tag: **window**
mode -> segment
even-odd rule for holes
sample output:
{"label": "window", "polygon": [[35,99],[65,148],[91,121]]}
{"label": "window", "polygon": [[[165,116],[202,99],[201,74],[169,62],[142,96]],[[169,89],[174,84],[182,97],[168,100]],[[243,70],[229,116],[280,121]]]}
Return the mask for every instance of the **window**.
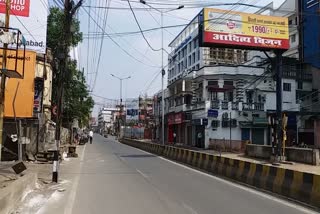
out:
{"label": "window", "polygon": [[243,55],[244,61],[244,62],[248,61],[248,53],[249,52],[245,51],[243,53],[244,57]]}
{"label": "window", "polygon": [[211,59],[216,59],[217,57],[216,53],[217,55],[217,51],[216,48],[210,48],[210,50],[209,55]]}
{"label": "window", "polygon": [[291,91],[291,83],[283,83],[283,91]]}
{"label": "window", "polygon": [[210,92],[210,100],[213,101],[214,100],[218,100],[218,93],[216,92]]}
{"label": "window", "polygon": [[211,123],[211,127],[214,128],[215,128],[219,127],[220,123],[221,122],[217,120],[213,120]]}
{"label": "window", "polygon": [[227,49],[227,60],[232,61],[234,56],[234,50],[232,49]]}
{"label": "window", "polygon": [[293,20],[289,20],[288,25],[289,23],[289,26],[293,24]]}
{"label": "window", "polygon": [[224,85],[233,86],[233,81],[224,81]]}
{"label": "window", "polygon": [[199,64],[196,65],[196,70],[199,70],[200,66],[199,68]]}
{"label": "window", "polygon": [[294,34],[290,36],[291,43],[297,42],[296,41],[296,34]]}
{"label": "window", "polygon": [[303,82],[302,81],[298,81],[298,89],[303,89]]}
{"label": "window", "polygon": [[188,58],[188,66],[191,66],[191,54]]}
{"label": "window", "polygon": [[200,59],[200,50],[198,50],[198,62]]}
{"label": "window", "polygon": [[192,64],[196,63],[195,62],[195,53],[193,53],[192,56]]}
{"label": "window", "polygon": [[228,92],[224,92],[224,100],[227,101],[232,102],[233,100],[233,92],[231,91],[226,91]]}
{"label": "window", "polygon": [[209,86],[215,85],[218,85],[218,81],[216,80],[212,80],[208,81],[208,83]]}
{"label": "window", "polygon": [[194,49],[197,48],[198,38],[195,38],[193,41],[194,45]]}
{"label": "window", "polygon": [[225,49],[221,48],[219,48],[218,51],[218,58],[220,59],[224,59],[225,57]]}
{"label": "window", "polygon": [[191,50],[191,42],[189,42],[188,45],[188,51],[190,54]]}

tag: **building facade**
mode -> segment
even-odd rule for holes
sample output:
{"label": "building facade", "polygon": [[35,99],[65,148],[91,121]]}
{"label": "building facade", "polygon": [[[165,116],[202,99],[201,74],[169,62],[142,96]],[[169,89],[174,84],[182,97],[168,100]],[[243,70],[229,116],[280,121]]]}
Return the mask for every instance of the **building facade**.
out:
{"label": "building facade", "polygon": [[[201,11],[191,22],[170,44],[172,51],[169,55],[168,78],[168,93],[166,97],[166,141],[172,143],[174,132],[177,137],[177,143],[204,148],[224,148],[228,147],[237,150],[242,150],[246,141],[257,144],[271,144],[270,119],[274,114],[276,109],[276,85],[274,79],[273,54],[268,52],[268,57],[264,52],[225,48],[199,47],[199,27]],[[288,11],[297,11],[297,4],[293,1],[287,1],[276,10],[261,10],[256,13],[288,17],[290,28],[290,49],[283,54],[283,68],[282,93],[283,101],[282,106],[288,117],[287,140],[288,144],[303,138],[298,132],[305,120],[300,116],[302,91],[309,94],[312,90],[312,74],[300,63],[298,24],[299,24],[298,13]],[[274,8],[272,4],[265,8]]]}
{"label": "building facade", "polygon": [[110,134],[114,132],[115,114],[117,111],[117,109],[115,108],[108,108],[104,107],[100,109],[98,116],[98,125],[100,132],[101,133],[106,132]]}

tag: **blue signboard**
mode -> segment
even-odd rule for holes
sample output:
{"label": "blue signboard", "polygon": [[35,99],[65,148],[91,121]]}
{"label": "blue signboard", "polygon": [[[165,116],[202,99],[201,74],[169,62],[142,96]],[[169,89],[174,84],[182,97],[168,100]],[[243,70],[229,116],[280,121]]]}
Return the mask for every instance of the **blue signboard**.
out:
{"label": "blue signboard", "polygon": [[208,111],[208,117],[212,117],[217,118],[218,116],[218,110],[210,109]]}

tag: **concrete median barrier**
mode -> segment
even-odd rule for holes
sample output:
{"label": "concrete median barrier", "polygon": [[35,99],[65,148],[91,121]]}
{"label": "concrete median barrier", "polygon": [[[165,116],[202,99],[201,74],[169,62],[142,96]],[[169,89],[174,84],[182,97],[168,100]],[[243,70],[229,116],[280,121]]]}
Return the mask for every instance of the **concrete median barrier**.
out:
{"label": "concrete median barrier", "polygon": [[122,139],[121,142],[127,145],[135,147],[191,166],[205,171],[214,174],[222,176],[262,189],[314,206],[320,208],[320,175],[296,171],[273,166],[223,157],[216,155],[170,146],[157,144],[129,139]]}

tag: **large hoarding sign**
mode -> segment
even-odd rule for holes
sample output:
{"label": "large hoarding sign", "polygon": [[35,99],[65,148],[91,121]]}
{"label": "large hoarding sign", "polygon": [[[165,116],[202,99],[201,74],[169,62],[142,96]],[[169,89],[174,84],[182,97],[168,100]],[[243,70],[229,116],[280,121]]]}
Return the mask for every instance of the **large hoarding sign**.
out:
{"label": "large hoarding sign", "polygon": [[138,122],[139,118],[139,99],[130,99],[126,100],[126,118],[127,122],[131,122],[130,121],[134,122]]}
{"label": "large hoarding sign", "polygon": [[[36,53],[31,51],[26,51],[25,59],[25,63],[24,70],[25,70],[23,79],[11,78],[7,79],[5,94],[5,112],[4,110],[5,117],[13,117],[15,116],[19,118],[33,118],[34,107],[35,91],[34,93],[35,85],[35,75],[36,57]],[[23,66],[23,60],[19,59],[17,63],[17,72],[22,74]],[[8,68],[14,68],[15,64],[15,60],[8,60],[7,64]],[[14,51],[9,51],[8,54],[14,54]],[[21,49],[19,55],[23,55],[22,50]],[[0,57],[1,62],[3,57]],[[13,102],[15,107],[13,109]]]}
{"label": "large hoarding sign", "polygon": [[203,12],[203,25],[202,40],[203,46],[215,46],[234,47],[248,49],[260,49],[264,50],[279,49],[285,50],[289,49],[289,37],[288,18],[284,17],[280,17],[268,16],[245,13],[234,11],[228,11],[210,8],[205,8]]}
{"label": "large hoarding sign", "polygon": [[[35,51],[38,53],[45,53],[46,47],[47,22],[48,10],[47,6],[48,4],[48,0],[11,0],[10,13],[10,28],[18,28],[22,33],[26,40],[26,49]],[[0,22],[5,22],[5,4],[6,0],[0,0]]]}

